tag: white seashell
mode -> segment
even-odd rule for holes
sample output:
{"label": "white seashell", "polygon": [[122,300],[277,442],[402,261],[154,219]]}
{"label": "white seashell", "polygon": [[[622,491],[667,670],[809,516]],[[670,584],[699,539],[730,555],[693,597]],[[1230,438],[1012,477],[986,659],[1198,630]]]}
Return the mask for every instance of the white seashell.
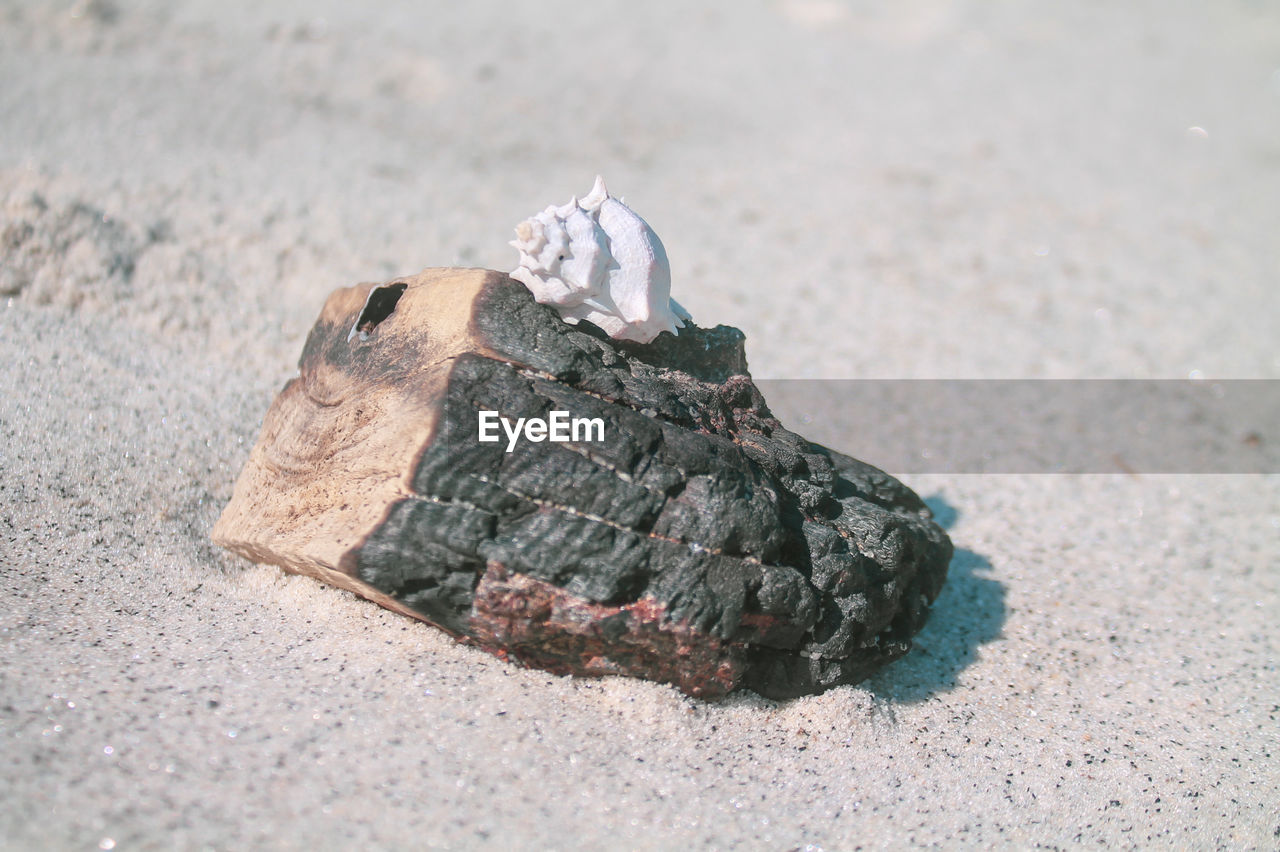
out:
{"label": "white seashell", "polygon": [[670,297],[670,267],[663,245],[651,228],[622,202],[609,195],[602,178],[598,176],[590,193],[580,200],[575,198],[562,207],[552,206],[516,226],[517,239],[509,243],[520,251],[520,263],[510,276],[526,285],[539,303],[554,306],[565,321],[574,324],[582,320],[592,322],[614,338],[648,343],[665,330],[675,334],[691,316]]}

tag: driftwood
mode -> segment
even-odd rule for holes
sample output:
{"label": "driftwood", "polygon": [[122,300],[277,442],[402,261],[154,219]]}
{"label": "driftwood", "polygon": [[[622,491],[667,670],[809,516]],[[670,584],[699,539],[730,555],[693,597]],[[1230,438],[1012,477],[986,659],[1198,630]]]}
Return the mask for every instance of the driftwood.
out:
{"label": "driftwood", "polygon": [[[691,327],[644,345],[613,341],[590,325],[569,326],[501,272],[441,268],[378,286],[362,285],[332,293],[303,350],[299,373],[276,398],[229,504],[213,531],[215,542],[247,557],[325,580],[510,659],[558,673],[637,676],[672,683],[691,695],[712,697],[743,685],[770,697],[793,697],[861,679],[907,651],[945,577],[952,546],[918,497],[888,474],[790,433],[773,418],[747,372],[741,331]],[[525,430],[513,440],[492,419],[529,423],[566,416],[584,427],[563,442]],[[479,441],[482,412],[488,413],[499,440]]]}

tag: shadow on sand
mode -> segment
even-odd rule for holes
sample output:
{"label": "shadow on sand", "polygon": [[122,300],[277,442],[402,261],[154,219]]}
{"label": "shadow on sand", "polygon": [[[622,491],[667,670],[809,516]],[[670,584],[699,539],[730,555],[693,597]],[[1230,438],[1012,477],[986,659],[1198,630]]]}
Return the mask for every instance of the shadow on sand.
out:
{"label": "shadow on sand", "polygon": [[[870,678],[865,684],[878,698],[897,703],[918,702],[953,688],[960,672],[975,660],[980,646],[1000,636],[1006,615],[1004,584],[989,577],[993,566],[983,555],[957,547],[950,566],[946,583],[932,607],[929,622],[915,638],[914,647],[908,655]],[[925,500],[936,520],[945,529],[951,529],[960,514],[937,494]]]}

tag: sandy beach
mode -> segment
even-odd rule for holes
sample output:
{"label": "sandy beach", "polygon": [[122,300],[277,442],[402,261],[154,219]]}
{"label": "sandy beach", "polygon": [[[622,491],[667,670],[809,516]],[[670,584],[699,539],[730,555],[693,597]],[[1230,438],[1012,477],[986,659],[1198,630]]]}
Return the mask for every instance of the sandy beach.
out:
{"label": "sandy beach", "polygon": [[[294,373],[303,341],[330,290],[440,266],[513,267],[512,226],[530,214],[588,191],[597,172],[662,235],[673,269],[672,292],[700,324],[740,327],[758,379],[1280,379],[1280,10],[1262,3],[1026,5],[921,0],[884,6],[824,0],[716,4],[405,4],[78,2],[0,2],[0,735],[0,849],[586,849],[1123,848],[1274,849],[1280,840],[1280,475],[905,474],[957,545],[948,581],[912,653],[864,683],[781,703],[744,692],[710,703],[647,681],[559,677],[509,664],[339,590],[226,554],[208,540],[276,392]],[[823,423],[824,440],[875,465],[857,431]]]}

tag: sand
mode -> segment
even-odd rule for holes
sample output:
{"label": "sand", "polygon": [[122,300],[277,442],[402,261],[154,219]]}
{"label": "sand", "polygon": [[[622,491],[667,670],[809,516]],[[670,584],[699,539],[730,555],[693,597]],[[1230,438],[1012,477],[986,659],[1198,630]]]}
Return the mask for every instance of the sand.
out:
{"label": "sand", "polygon": [[[1266,4],[1011,6],[972,2],[684,4],[404,4],[369,12],[334,3],[0,3],[0,577],[0,848],[869,848],[914,846],[1274,848],[1280,835],[1280,478],[1274,475],[912,475],[960,549],[916,651],[867,683],[781,704],[746,693],[708,704],[648,682],[574,680],[516,668],[344,593],[218,552],[207,540],[274,393],[292,373],[304,337],[330,289],[441,265],[510,266],[509,229],[525,215],[588,190],[597,171],[656,228],[672,257],[675,294],[701,323],[742,327],[753,372],[763,378],[1280,378],[1280,66],[1280,13]],[[859,455],[857,433],[838,448]]]}

